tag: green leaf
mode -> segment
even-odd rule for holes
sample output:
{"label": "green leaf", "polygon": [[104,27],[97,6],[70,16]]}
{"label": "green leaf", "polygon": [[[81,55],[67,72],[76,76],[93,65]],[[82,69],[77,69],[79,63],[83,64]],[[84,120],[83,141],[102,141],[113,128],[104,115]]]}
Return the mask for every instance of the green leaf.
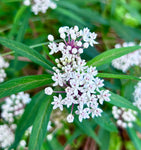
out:
{"label": "green leaf", "polygon": [[11,40],[14,36],[15,35],[17,35],[19,26],[21,23],[21,21],[23,17],[28,10],[26,9],[30,9],[28,7],[24,6],[22,6],[17,12],[15,17],[14,20],[11,31],[10,32],[8,36]]}
{"label": "green leaf", "polygon": [[14,79],[1,84],[0,85],[0,98],[11,95],[12,94],[18,93],[19,92],[28,90],[32,89],[48,84],[52,83],[52,80],[50,75],[35,75],[31,76],[27,76]]}
{"label": "green leaf", "polygon": [[116,49],[109,50],[105,52],[104,52],[101,54],[97,56],[91,60],[87,62],[87,65],[89,66],[93,65],[91,66],[96,66],[96,67],[101,65],[106,64],[112,61],[112,60],[122,56],[129,53],[139,49],[140,47],[141,49],[141,46],[134,46],[130,47],[124,47]]}
{"label": "green leaf", "polygon": [[29,145],[29,150],[40,150],[45,137],[47,132],[47,127],[49,120],[52,109],[51,100],[52,102],[53,96],[53,95],[49,96],[46,96],[46,100],[45,98],[43,102],[41,105],[39,110],[37,114],[37,116],[34,122],[33,127],[30,138]]}
{"label": "green leaf", "polygon": [[49,147],[51,148],[48,150],[64,150],[63,146],[61,145],[56,137],[52,137],[54,138],[50,141],[47,141],[46,143],[48,148]]}
{"label": "green leaf", "polygon": [[36,117],[38,110],[39,109],[41,105],[45,98],[46,101],[46,94],[45,96],[44,91],[42,91],[40,92],[33,97],[31,101],[26,107],[24,113],[20,119],[17,125],[17,128],[15,132],[15,140],[11,147],[12,148],[16,148],[21,139],[24,134],[24,133],[26,130],[27,129],[32,125]]}
{"label": "green leaf", "polygon": [[100,150],[109,150],[110,138],[110,133],[108,131],[104,130],[101,128],[100,129],[98,133],[98,136],[102,144],[101,143]]}
{"label": "green leaf", "polygon": [[83,120],[83,122],[79,122],[79,120],[75,118],[74,122],[82,132],[91,137],[100,145],[101,145],[101,143],[99,139],[95,133],[93,129],[88,121],[89,120]]}
{"label": "green leaf", "polygon": [[[81,18],[83,17],[81,17],[72,11],[68,10],[70,9],[65,9],[61,7],[57,7],[54,11],[55,12],[60,15],[58,17],[59,20],[62,15],[64,19],[65,18],[69,19],[70,21],[71,19],[71,22],[69,21],[71,24],[74,20],[74,22],[80,23],[79,24],[84,26],[85,25],[86,27],[87,23]],[[68,21],[65,19],[65,23],[66,22]]]}
{"label": "green leaf", "polygon": [[111,78],[122,79],[137,80],[141,80],[140,78],[129,75],[125,75],[121,74],[123,75],[117,74],[103,73],[99,73],[98,72],[97,77],[107,78]]}
{"label": "green leaf", "polygon": [[30,59],[32,61],[46,68],[47,69],[52,70],[52,64],[39,53],[33,49],[32,49],[25,45],[21,43],[17,42],[13,40],[5,39],[7,38],[1,38],[0,36],[0,43],[5,46],[19,54]]}
{"label": "green leaf", "polygon": [[121,96],[118,95],[111,92],[108,92],[112,95],[110,97],[111,101],[108,102],[116,106],[121,107],[132,109],[138,111],[137,107],[136,107],[129,101]]}
{"label": "green leaf", "polygon": [[68,140],[65,145],[66,147],[69,143],[70,145],[76,138],[82,134],[80,130],[78,129],[77,128]]}
{"label": "green leaf", "polygon": [[136,86],[137,82],[130,80],[127,81],[123,83],[122,82],[121,94],[123,97],[127,99],[132,101],[134,98],[134,97],[133,93],[135,89],[135,84]]}
{"label": "green leaf", "polygon": [[94,120],[95,122],[105,129],[111,132],[117,132],[117,129],[115,125],[107,114],[103,112],[101,117],[95,117]]}
{"label": "green leaf", "polygon": [[71,3],[67,1],[63,0],[63,1],[60,2],[62,3],[58,2],[58,6],[65,8],[68,10],[70,10],[74,13],[78,15],[84,19],[87,23],[91,21],[92,22],[94,22],[106,25],[108,24],[108,21],[102,17],[102,15],[97,11],[91,10],[86,8],[82,8],[81,9],[80,4],[78,6],[73,3]]}
{"label": "green leaf", "polygon": [[23,40],[25,34],[28,26],[28,21],[30,17],[31,12],[30,8],[28,8],[25,14],[23,20],[22,18],[22,23],[18,32],[18,34],[16,40],[16,41],[20,41],[19,42]]}
{"label": "green leaf", "polygon": [[133,143],[136,148],[136,150],[140,150],[141,148],[141,138],[140,140],[137,136],[137,134],[134,129],[135,128],[128,128],[127,131]]}
{"label": "green leaf", "polygon": [[120,22],[114,20],[110,20],[111,27],[116,31],[118,35],[126,41],[130,41],[128,42],[133,41],[136,39],[140,40],[141,38],[141,30],[137,28],[133,28],[125,25]]}

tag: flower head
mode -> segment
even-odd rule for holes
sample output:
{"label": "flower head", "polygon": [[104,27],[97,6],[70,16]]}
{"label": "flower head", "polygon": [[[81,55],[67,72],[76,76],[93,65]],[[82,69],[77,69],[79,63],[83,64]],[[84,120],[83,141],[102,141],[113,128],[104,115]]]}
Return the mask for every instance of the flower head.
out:
{"label": "flower head", "polygon": [[14,94],[9,97],[8,96],[5,100],[5,102],[2,106],[2,113],[1,115],[4,120],[10,124],[14,123],[15,118],[17,118],[23,114],[25,105],[29,103],[31,99],[30,100],[29,94],[23,93],[25,92],[21,92],[16,95]]}
{"label": "flower head", "polygon": [[[139,66],[141,66],[141,49],[137,50],[133,52],[122,56],[113,60],[112,63],[113,67],[116,67],[114,68],[124,71],[122,72],[127,72],[127,71],[130,67],[138,65]],[[126,43],[126,42],[122,44],[123,45],[117,44],[115,46],[115,48],[119,48],[123,47],[134,46],[137,44],[133,42]]]}
{"label": "flower head", "polygon": [[47,9],[50,8],[55,9],[57,7],[56,3],[55,3],[51,0],[32,0],[34,1],[28,0],[24,0],[23,4],[27,6],[28,6],[32,5],[31,6],[32,11],[36,16],[39,12],[46,13]]}
{"label": "flower head", "polygon": [[[73,108],[76,107],[77,109],[74,113],[78,115],[79,115],[79,119],[80,123],[83,119],[87,119],[91,117],[89,116],[96,117],[101,116],[102,111],[99,107],[99,104],[103,104],[104,101],[110,101],[110,94],[108,90],[101,90],[101,89],[104,85],[102,80],[96,76],[98,72],[97,73],[96,67],[90,67],[86,66],[86,64],[85,60],[81,59],[80,54],[83,53],[83,49],[87,47],[92,46],[97,43],[95,39],[97,35],[93,32],[92,34],[88,28],[84,28],[83,30],[78,30],[80,29],[76,26],[75,25],[72,29],[66,26],[64,27],[59,28],[60,37],[62,38],[64,42],[57,43],[53,40],[53,36],[49,35],[49,39],[51,42],[50,41],[49,47],[51,50],[50,54],[52,54],[60,52],[63,56],[60,58],[56,59],[57,67],[53,67],[54,71],[55,71],[52,77],[52,79],[54,82],[53,86],[59,86],[64,89],[64,91],[60,91],[59,97],[55,96],[54,97],[54,101],[52,102],[53,108],[53,109],[60,108],[60,110],[63,110],[63,106],[67,106],[67,108],[72,107],[70,115],[68,115],[67,120],[69,122],[73,122]],[[65,97],[63,98],[62,99],[61,93],[65,93]],[[57,90],[56,93],[58,93]]]}
{"label": "flower head", "polygon": [[133,127],[133,122],[137,121],[136,120],[136,118],[137,112],[130,109],[123,108],[119,108],[115,106],[113,106],[112,109],[112,113],[114,117],[117,121],[117,125],[120,127],[124,128],[129,127]]}

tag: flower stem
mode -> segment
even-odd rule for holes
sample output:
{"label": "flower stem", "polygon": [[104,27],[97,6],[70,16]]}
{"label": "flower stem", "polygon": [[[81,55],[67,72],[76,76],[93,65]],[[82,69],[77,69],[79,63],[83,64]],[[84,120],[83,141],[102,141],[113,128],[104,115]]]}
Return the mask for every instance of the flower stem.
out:
{"label": "flower stem", "polygon": [[67,93],[64,91],[54,91],[54,93]]}
{"label": "flower stem", "polygon": [[5,56],[16,53],[13,51],[8,52],[0,55],[3,56],[1,57]]}
{"label": "flower stem", "polygon": [[72,105],[71,111],[71,115],[72,114],[74,106],[74,102]]}

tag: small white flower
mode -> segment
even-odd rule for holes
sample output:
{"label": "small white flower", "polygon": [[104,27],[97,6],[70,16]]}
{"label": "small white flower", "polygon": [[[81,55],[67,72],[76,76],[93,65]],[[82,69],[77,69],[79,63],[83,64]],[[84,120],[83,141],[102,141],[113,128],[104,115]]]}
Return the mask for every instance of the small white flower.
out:
{"label": "small white flower", "polygon": [[48,134],[47,137],[48,141],[51,141],[53,137],[53,136],[52,132],[51,134]]}
{"label": "small white flower", "polygon": [[58,85],[63,86],[63,82],[62,75],[59,73],[56,74],[55,72],[53,77],[52,75],[52,80],[54,80],[56,82],[52,85],[54,86]]}
{"label": "small white flower", "polygon": [[51,55],[58,52],[58,51],[57,47],[55,43],[50,43],[48,46],[51,50],[49,54]]}
{"label": "small white flower", "polygon": [[88,48],[89,46],[89,44],[88,43],[84,43],[83,46],[84,48]]}
{"label": "small white flower", "polygon": [[25,140],[21,140],[20,142],[20,146],[23,147],[27,146],[26,145],[26,141]]}
{"label": "small white flower", "polygon": [[91,117],[89,117],[90,111],[90,109],[88,108],[84,108],[83,110],[83,108],[78,106],[78,110],[74,112],[79,115],[79,120],[81,123],[83,119],[87,119]]}
{"label": "small white flower", "polygon": [[102,80],[97,77],[94,79],[96,89],[99,91],[99,87],[100,88],[104,86],[103,81],[105,80]]}
{"label": "small white flower", "polygon": [[53,35],[49,34],[51,35],[48,35],[48,40],[50,41],[54,41],[54,39]]}
{"label": "small white flower", "polygon": [[52,95],[53,91],[54,90],[50,87],[46,87],[48,88],[45,88],[45,94],[50,95]]}
{"label": "small white flower", "polygon": [[77,53],[77,49],[75,48],[73,48],[72,51],[73,54],[76,54]]}
{"label": "small white flower", "polygon": [[94,118],[96,115],[96,117],[101,116],[102,111],[103,113],[102,109],[101,109],[97,107],[92,109],[91,110],[92,114],[92,118]]}
{"label": "small white flower", "polygon": [[51,122],[52,121],[49,121],[47,127],[47,131],[48,131],[52,129]]}
{"label": "small white flower", "polygon": [[100,104],[103,104],[104,99],[106,101],[110,101],[110,98],[109,98],[111,94],[110,95],[108,90],[102,90],[101,92],[100,90],[100,95],[98,95],[99,100]]}
{"label": "small white flower", "polygon": [[30,0],[24,0],[24,3],[23,4],[27,6],[29,6],[31,4]]}
{"label": "small white flower", "polygon": [[72,123],[74,119],[74,116],[71,114],[70,113],[67,117],[67,121],[70,123]]}
{"label": "small white flower", "polygon": [[60,38],[65,39],[66,37],[67,36],[63,33],[61,33],[60,36]]}
{"label": "small white flower", "polygon": [[53,106],[54,104],[53,109],[60,108],[61,112],[63,109],[62,101],[62,97],[59,93],[59,97],[54,96],[54,102],[51,103]]}

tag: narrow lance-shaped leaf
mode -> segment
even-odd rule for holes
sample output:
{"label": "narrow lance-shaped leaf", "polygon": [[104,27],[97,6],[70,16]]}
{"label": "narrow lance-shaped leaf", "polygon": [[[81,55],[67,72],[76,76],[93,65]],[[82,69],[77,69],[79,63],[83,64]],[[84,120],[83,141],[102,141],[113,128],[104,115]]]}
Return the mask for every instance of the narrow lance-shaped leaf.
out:
{"label": "narrow lance-shaped leaf", "polygon": [[44,100],[45,98],[46,100],[46,94],[45,96],[44,91],[42,91],[40,92],[33,97],[31,101],[26,107],[24,113],[20,119],[17,125],[17,128],[15,132],[15,140],[11,147],[9,148],[16,148],[18,145],[22,137],[26,130],[27,129],[32,125],[36,117],[38,111],[41,105]]}
{"label": "narrow lance-shaped leaf", "polygon": [[28,90],[36,88],[44,85],[49,84],[53,82],[50,75],[35,75],[31,76],[27,76],[14,79],[1,84],[0,85],[0,98],[11,95],[12,94],[14,94],[19,92]]}
{"label": "narrow lance-shaped leaf", "polygon": [[31,11],[29,7],[26,12],[26,14],[24,14],[24,18],[22,19],[22,23],[19,29],[19,31],[16,38],[16,41],[21,42],[23,39],[27,29],[28,25],[28,21],[30,17]]}
{"label": "narrow lance-shaped leaf", "polygon": [[141,80],[140,78],[129,75],[122,75],[118,74],[104,73],[99,73],[98,72],[97,77],[108,78],[124,79],[135,80]]}
{"label": "narrow lance-shaped leaf", "polygon": [[126,47],[115,49],[109,50],[105,52],[104,52],[101,54],[97,56],[91,60],[87,62],[87,65],[92,66],[90,65],[95,66],[97,66],[95,67],[108,63],[112,61],[112,60],[124,55],[139,49],[140,47],[141,49],[141,46],[134,46],[130,47]]}
{"label": "narrow lance-shaped leaf", "polygon": [[53,65],[39,53],[33,49],[29,48],[28,46],[16,41],[4,38],[1,38],[0,36],[0,43],[5,46],[19,54],[30,59],[32,61],[46,68],[47,69],[52,70],[52,67]]}
{"label": "narrow lance-shaped leaf", "polygon": [[129,135],[129,136],[131,139],[136,149],[136,150],[140,150],[141,148],[141,139],[139,139],[136,132],[134,128],[128,128],[127,131]]}
{"label": "narrow lance-shaped leaf", "polygon": [[105,129],[111,132],[117,132],[117,129],[115,125],[110,118],[106,113],[102,112],[102,116],[100,117],[95,117],[94,120],[95,122]]}
{"label": "narrow lance-shaped leaf", "polygon": [[76,126],[78,126],[81,131],[91,137],[100,145],[101,145],[101,143],[99,139],[95,133],[93,129],[87,120],[84,120],[84,121],[80,123],[78,120],[78,119],[75,118],[74,122]]}
{"label": "narrow lance-shaped leaf", "polygon": [[121,107],[132,109],[138,111],[137,107],[136,107],[129,101],[123,97],[118,95],[111,92],[110,91],[111,96],[110,97],[111,101],[108,102],[116,106]]}
{"label": "narrow lance-shaped leaf", "polygon": [[100,128],[98,134],[98,136],[102,144],[100,146],[100,150],[109,150],[110,138],[110,132],[109,132],[105,130],[102,129],[104,128]]}
{"label": "narrow lance-shaped leaf", "polygon": [[32,132],[30,137],[29,146],[29,150],[40,150],[45,137],[47,132],[47,127],[49,120],[52,109],[51,100],[52,102],[53,96],[53,95],[49,96],[46,96],[46,100],[45,98],[43,102],[41,105],[39,110],[37,114],[37,116],[34,122]]}
{"label": "narrow lance-shaped leaf", "polygon": [[76,138],[82,134],[80,130],[78,129],[77,128],[74,132],[65,144],[66,147],[67,145],[72,143]]}
{"label": "narrow lance-shaped leaf", "polygon": [[[29,8],[28,7],[23,5],[17,12],[15,18],[14,16],[14,21],[12,26],[12,30],[11,28],[9,35],[8,34],[8,38],[13,39],[15,35],[19,34],[18,33],[18,29],[21,24],[21,22],[25,14],[25,12],[26,14]],[[7,0],[3,1],[6,2],[7,2]]]}

